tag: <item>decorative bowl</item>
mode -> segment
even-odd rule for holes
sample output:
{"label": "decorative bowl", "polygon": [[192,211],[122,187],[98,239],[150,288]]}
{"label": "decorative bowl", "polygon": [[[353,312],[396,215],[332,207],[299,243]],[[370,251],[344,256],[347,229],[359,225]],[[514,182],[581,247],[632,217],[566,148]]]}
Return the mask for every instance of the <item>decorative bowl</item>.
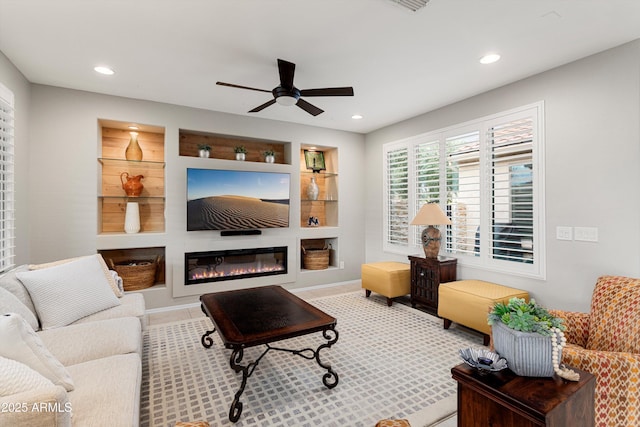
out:
{"label": "decorative bowl", "polygon": [[460,349],[459,353],[464,362],[470,366],[479,370],[479,371],[496,372],[507,368],[507,360],[498,354],[485,349],[477,348],[467,348],[465,349]]}

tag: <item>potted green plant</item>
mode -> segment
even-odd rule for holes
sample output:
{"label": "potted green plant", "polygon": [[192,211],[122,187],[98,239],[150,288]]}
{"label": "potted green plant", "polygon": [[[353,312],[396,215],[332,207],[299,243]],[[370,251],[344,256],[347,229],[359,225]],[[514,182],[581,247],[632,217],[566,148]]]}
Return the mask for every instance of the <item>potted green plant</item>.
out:
{"label": "potted green plant", "polygon": [[548,310],[537,304],[533,298],[528,302],[521,298],[511,298],[507,304],[501,303],[496,303],[488,315],[488,324],[492,326],[493,343],[496,352],[507,360],[509,368],[515,373],[522,376],[541,377],[550,377],[555,373],[567,379],[574,380],[576,373],[560,366],[562,349],[567,342],[562,331],[566,328],[562,323],[563,319],[551,315]]}
{"label": "potted green plant", "polygon": [[275,152],[273,149],[269,149],[264,152],[265,160],[265,162],[270,163],[274,163],[275,159]]}
{"label": "potted green plant", "polygon": [[236,160],[239,160],[244,161],[246,157],[247,151],[247,150],[244,146],[240,145],[241,146],[236,146],[234,147],[234,151],[236,155]]}
{"label": "potted green plant", "polygon": [[211,146],[210,146],[206,144],[200,144],[198,145],[199,153],[199,157],[206,158],[208,158],[210,155]]}

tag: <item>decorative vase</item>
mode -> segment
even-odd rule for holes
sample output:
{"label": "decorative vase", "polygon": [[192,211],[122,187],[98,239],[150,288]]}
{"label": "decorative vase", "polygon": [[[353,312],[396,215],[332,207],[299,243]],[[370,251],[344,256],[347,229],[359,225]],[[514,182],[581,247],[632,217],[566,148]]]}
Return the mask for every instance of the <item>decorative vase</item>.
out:
{"label": "decorative vase", "polygon": [[199,151],[199,157],[204,158],[209,158],[210,156],[210,152],[209,150],[201,149]]}
{"label": "decorative vase", "polygon": [[140,180],[143,179],[143,175],[131,176],[126,172],[122,172],[120,176],[121,177],[122,187],[128,197],[139,197],[144,187]]}
{"label": "decorative vase", "polygon": [[310,182],[307,188],[307,196],[309,200],[314,200],[314,201],[318,199],[319,192],[319,188],[315,180],[315,177],[312,176],[310,179]]}
{"label": "decorative vase", "polygon": [[138,142],[137,138],[138,134],[137,132],[130,132],[131,138],[128,146],[125,151],[125,156],[126,160],[130,160],[141,161],[143,157],[143,154]]}
{"label": "decorative vase", "polygon": [[125,232],[131,234],[140,232],[140,227],[139,204],[136,202],[128,202],[126,206],[124,229]]}
{"label": "decorative vase", "polygon": [[[521,332],[510,328],[502,322],[497,322],[492,325],[493,344],[496,352],[507,360],[508,366],[513,372],[520,376],[537,377],[550,377],[554,375],[554,370],[552,358],[552,353],[553,349],[551,337],[529,332]],[[561,352],[558,356],[558,360],[562,359]]]}
{"label": "decorative vase", "polygon": [[265,156],[265,162],[270,163],[274,163],[275,161],[275,156],[273,155],[269,155]]}
{"label": "decorative vase", "polygon": [[244,161],[246,156],[245,153],[237,153],[235,154],[236,160],[243,161]]}

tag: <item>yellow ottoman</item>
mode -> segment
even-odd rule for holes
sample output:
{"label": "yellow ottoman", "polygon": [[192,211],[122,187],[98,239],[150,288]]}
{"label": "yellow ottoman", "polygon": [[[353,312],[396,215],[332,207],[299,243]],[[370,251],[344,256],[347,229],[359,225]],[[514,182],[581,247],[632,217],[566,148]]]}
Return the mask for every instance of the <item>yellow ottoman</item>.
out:
{"label": "yellow ottoman", "polygon": [[376,262],[362,265],[361,270],[362,288],[366,290],[366,297],[369,297],[372,291],[387,297],[387,305],[392,306],[393,298],[406,295],[410,293],[410,265],[398,262]]}
{"label": "yellow ottoman", "polygon": [[438,316],[444,318],[444,328],[448,329],[452,322],[455,322],[480,332],[484,334],[484,346],[489,344],[491,329],[487,322],[487,315],[496,302],[505,302],[514,297],[523,298],[528,301],[530,295],[525,291],[479,280],[463,280],[440,284],[439,289]]}

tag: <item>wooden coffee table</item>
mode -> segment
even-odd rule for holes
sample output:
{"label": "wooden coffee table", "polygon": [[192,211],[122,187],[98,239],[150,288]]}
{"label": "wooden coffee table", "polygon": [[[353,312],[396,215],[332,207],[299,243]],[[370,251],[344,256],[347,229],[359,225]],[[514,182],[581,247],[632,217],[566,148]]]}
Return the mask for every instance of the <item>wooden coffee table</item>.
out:
{"label": "wooden coffee table", "polygon": [[[337,320],[279,286],[264,286],[254,288],[205,294],[200,297],[202,311],[213,321],[214,329],[205,333],[201,339],[202,346],[209,348],[214,344],[210,335],[217,330],[226,348],[231,349],[230,366],[236,373],[241,371],[243,375],[240,388],[236,393],[229,412],[229,421],[236,422],[239,418],[243,409],[240,398],[245,388],[247,380],[254,371],[263,357],[271,350],[286,351],[309,360],[315,359],[319,365],[328,371],[322,377],[323,384],[330,389],[338,384],[338,375],[331,369],[331,365],[323,363],[320,359],[320,350],[330,347],[338,341],[338,333],[335,328]],[[271,343],[320,331],[327,342],[322,344],[315,350],[308,348],[296,350],[274,347]],[[244,349],[264,344],[266,348],[259,357],[246,365],[241,365]]]}

